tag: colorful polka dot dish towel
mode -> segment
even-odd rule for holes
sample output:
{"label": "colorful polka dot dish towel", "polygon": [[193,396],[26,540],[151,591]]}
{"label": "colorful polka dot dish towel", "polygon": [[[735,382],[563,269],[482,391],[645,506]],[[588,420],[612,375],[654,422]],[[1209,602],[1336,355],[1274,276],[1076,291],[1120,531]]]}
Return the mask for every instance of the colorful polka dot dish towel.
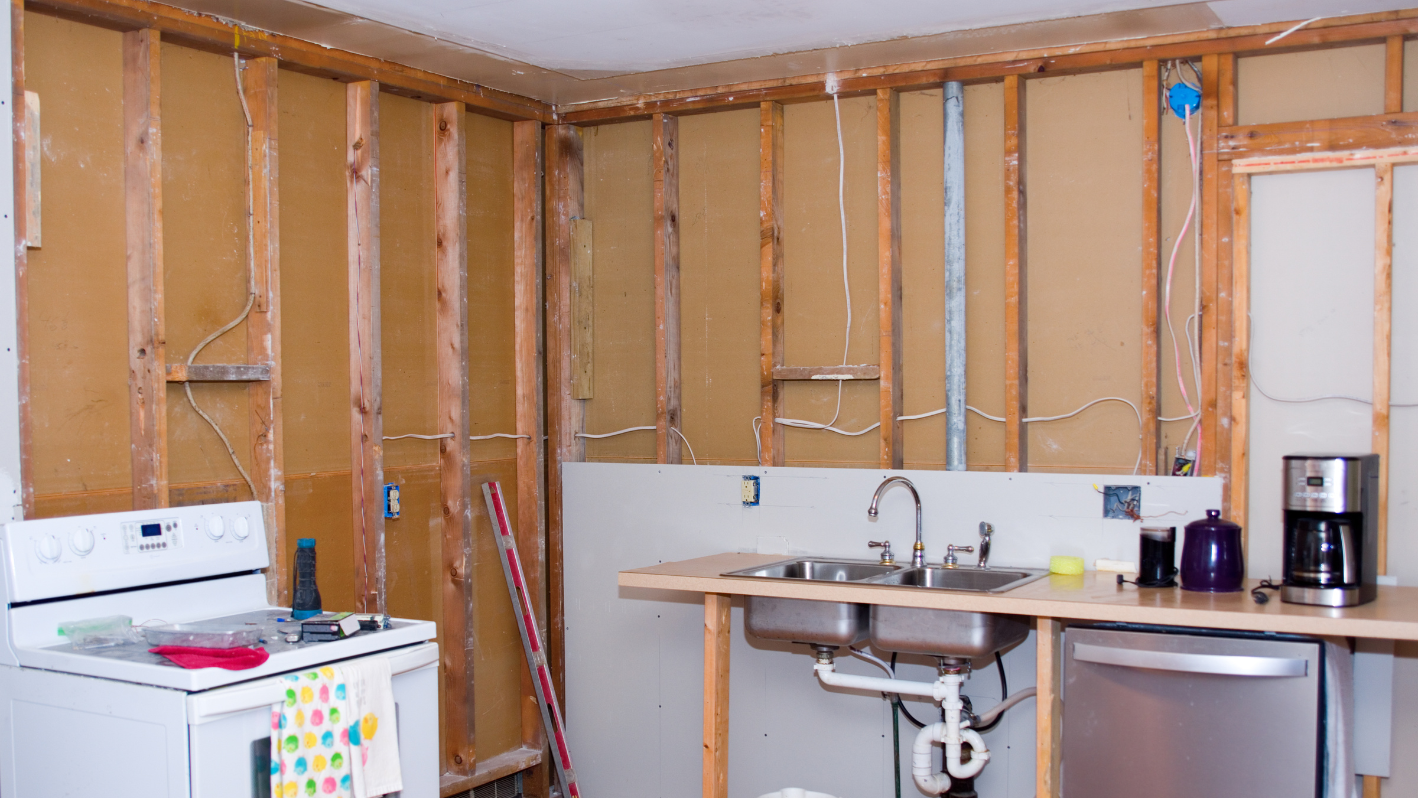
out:
{"label": "colorful polka dot dish towel", "polygon": [[281,676],[285,692],[284,700],[272,708],[271,794],[276,798],[371,798],[402,790],[391,676],[387,658],[377,657],[350,664]]}

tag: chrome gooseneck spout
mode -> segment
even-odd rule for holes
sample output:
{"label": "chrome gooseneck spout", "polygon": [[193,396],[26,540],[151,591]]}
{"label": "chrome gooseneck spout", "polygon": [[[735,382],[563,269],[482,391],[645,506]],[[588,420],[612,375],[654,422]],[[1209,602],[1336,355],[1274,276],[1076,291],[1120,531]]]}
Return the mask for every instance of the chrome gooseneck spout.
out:
{"label": "chrome gooseneck spout", "polygon": [[909,489],[915,501],[916,509],[916,535],[911,559],[913,567],[919,567],[925,564],[924,546],[922,539],[922,503],[916,488],[910,480],[901,476],[893,476],[884,480],[875,491],[867,512],[868,516],[872,518],[878,517],[878,504],[881,496],[891,485],[899,482]]}

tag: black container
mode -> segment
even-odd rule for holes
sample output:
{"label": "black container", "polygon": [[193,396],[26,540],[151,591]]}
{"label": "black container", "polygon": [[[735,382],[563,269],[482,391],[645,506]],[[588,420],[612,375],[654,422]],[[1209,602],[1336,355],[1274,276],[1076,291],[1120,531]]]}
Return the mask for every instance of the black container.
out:
{"label": "black container", "polygon": [[295,559],[292,612],[293,619],[302,620],[321,614],[322,609],[321,598],[316,582],[316,563],[315,540],[311,538],[302,538],[297,540],[297,549]]}
{"label": "black container", "polygon": [[1143,527],[1140,534],[1139,574],[1136,581],[1139,587],[1177,587],[1175,577],[1178,573],[1175,565],[1176,527]]}

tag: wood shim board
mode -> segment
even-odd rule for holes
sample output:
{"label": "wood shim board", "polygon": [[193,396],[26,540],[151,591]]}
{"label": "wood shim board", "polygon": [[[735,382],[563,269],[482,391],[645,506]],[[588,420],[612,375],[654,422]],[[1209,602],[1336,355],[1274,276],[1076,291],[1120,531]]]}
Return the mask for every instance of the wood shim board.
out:
{"label": "wood shim board", "polygon": [[494,522],[494,532],[499,542],[500,559],[517,619],[529,669],[533,676],[544,725],[552,742],[553,758],[564,794],[572,798],[580,798],[581,794],[577,785],[566,738],[563,718],[552,682],[549,664],[542,642],[542,635],[528,593],[515,539],[499,483],[494,481],[482,484],[489,514]]}
{"label": "wood shim board", "polygon": [[1329,169],[1367,167],[1383,163],[1398,164],[1418,162],[1418,147],[1400,147],[1396,148],[1348,150],[1344,151],[1246,158],[1233,161],[1232,168],[1234,174],[1252,174],[1282,172],[1313,171]]}

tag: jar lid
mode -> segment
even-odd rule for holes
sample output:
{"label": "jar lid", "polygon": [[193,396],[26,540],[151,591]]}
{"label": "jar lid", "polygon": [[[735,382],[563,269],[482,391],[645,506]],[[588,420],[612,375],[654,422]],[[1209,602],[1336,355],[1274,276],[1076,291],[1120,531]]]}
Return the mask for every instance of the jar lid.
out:
{"label": "jar lid", "polygon": [[1205,519],[1197,519],[1186,525],[1187,532],[1210,530],[1239,530],[1240,526],[1234,522],[1221,518],[1221,511],[1217,509],[1207,509]]}

